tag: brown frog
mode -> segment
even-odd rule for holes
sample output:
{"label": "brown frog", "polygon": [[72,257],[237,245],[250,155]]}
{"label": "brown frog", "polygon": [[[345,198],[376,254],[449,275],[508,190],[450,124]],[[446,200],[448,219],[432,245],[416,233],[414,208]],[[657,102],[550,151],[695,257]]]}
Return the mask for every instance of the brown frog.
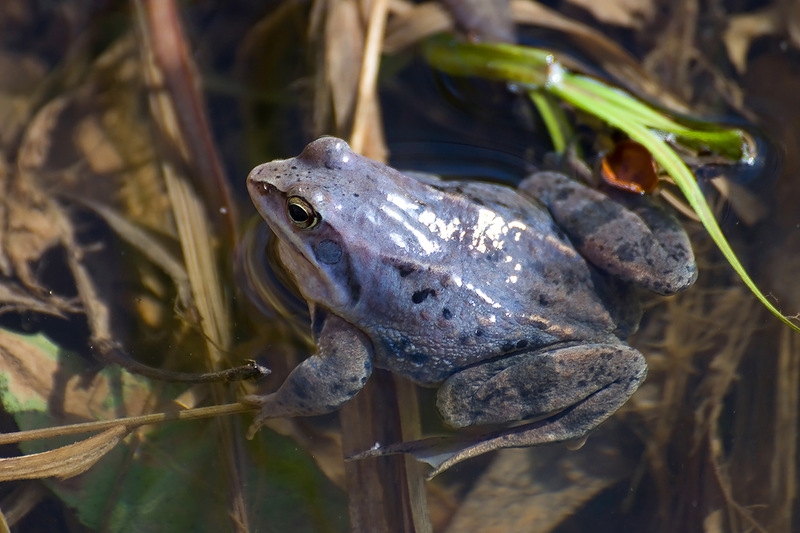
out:
{"label": "brown frog", "polygon": [[[492,449],[580,439],[623,405],[646,377],[644,356],[623,341],[638,327],[641,312],[636,286],[667,296],[691,286],[697,275],[691,246],[681,225],[664,210],[639,197],[622,200],[629,206],[554,172],[534,173],[516,189],[491,183],[443,181],[431,176],[405,174],[356,154],[340,139],[328,137],[311,142],[298,157],[257,166],[246,181],[254,204],[278,239],[278,256],[308,303],[317,352],[297,367],[274,394],[245,396],[245,401],[262,407],[250,430],[251,437],[267,418],[321,414],[337,409],[361,390],[375,367],[386,369],[425,386],[439,386],[437,408],[450,426],[501,425],[483,438],[457,444],[458,451],[416,453],[441,471],[456,462]],[[371,453],[412,452],[421,449],[419,444],[381,448]]]}

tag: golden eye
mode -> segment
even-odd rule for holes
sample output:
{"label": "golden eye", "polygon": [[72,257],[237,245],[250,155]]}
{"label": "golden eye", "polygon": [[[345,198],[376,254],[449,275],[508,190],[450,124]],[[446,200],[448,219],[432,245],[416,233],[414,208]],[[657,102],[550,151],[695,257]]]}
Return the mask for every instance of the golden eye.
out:
{"label": "golden eye", "polygon": [[287,199],[287,213],[289,218],[295,226],[301,229],[310,229],[316,226],[319,222],[321,218],[309,203],[304,199],[298,196],[292,196]]}

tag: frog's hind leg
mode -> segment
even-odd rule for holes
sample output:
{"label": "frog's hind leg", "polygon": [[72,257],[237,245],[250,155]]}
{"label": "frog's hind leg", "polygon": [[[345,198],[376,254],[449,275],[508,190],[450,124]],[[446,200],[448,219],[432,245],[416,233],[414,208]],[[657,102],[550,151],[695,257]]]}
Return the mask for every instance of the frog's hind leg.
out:
{"label": "frog's hind leg", "polygon": [[540,172],[527,177],[520,185],[520,191],[528,194],[546,205],[558,226],[564,230],[580,253],[594,265],[618,278],[663,295],[674,294],[692,285],[697,276],[697,268],[689,239],[679,221],[666,210],[650,199],[623,193],[606,195],[555,172]]}
{"label": "frog's hind leg", "polygon": [[527,446],[578,439],[596,427],[626,402],[646,377],[646,366],[643,356],[637,351],[624,344],[590,344],[564,347],[542,353],[522,354],[487,364],[469,368],[450,377],[439,390],[437,405],[446,421],[456,427],[539,419],[535,422],[500,431],[487,437],[476,448],[481,453],[497,448]]}
{"label": "frog's hind leg", "polygon": [[264,395],[247,395],[240,400],[244,403],[259,406],[261,409],[248,431],[248,438],[252,438],[265,421],[270,418],[317,415],[334,411],[355,396],[367,382],[372,370],[372,352],[371,343],[363,333],[345,321],[335,316],[327,316],[317,337],[318,351],[295,368],[276,392]]}

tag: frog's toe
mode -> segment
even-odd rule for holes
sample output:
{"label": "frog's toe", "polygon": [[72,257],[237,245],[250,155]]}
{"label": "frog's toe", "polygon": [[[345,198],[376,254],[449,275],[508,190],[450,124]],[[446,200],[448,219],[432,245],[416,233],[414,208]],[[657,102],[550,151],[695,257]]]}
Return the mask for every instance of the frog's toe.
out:
{"label": "frog's toe", "polygon": [[268,406],[273,400],[273,395],[262,395],[252,394],[250,395],[246,395],[240,398],[240,403],[260,407],[262,408],[256,415],[254,420],[248,429],[246,436],[248,440],[252,439],[258,431],[264,424],[267,419],[274,417],[273,410]]}
{"label": "frog's toe", "polygon": [[255,435],[263,425],[265,419],[258,415],[251,425],[249,427],[246,434],[246,438],[251,441],[255,436]]}

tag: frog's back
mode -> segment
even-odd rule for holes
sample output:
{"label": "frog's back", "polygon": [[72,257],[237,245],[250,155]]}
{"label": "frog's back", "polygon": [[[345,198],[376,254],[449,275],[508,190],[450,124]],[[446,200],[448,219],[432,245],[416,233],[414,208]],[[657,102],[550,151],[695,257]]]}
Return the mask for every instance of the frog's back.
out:
{"label": "frog's back", "polygon": [[379,255],[370,251],[354,255],[372,260],[358,268],[368,279],[361,280],[361,286],[379,286],[383,289],[364,295],[353,312],[375,343],[376,365],[406,375],[420,383],[435,383],[476,362],[523,350],[533,350],[565,342],[612,339],[616,324],[609,311],[607,279],[587,264],[542,206],[506,187],[476,182],[441,182],[434,179],[427,181],[437,193],[435,213],[424,209],[417,218],[421,224],[408,231],[423,232],[432,245],[430,253],[404,254],[385,246]]}

